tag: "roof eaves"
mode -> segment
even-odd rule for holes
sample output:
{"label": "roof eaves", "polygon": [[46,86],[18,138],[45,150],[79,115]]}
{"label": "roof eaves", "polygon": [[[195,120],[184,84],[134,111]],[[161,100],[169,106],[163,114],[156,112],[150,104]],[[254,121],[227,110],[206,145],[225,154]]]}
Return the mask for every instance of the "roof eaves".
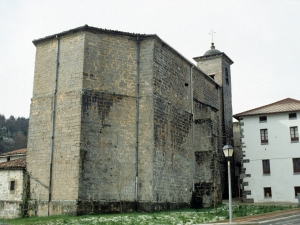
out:
{"label": "roof eaves", "polygon": [[230,65],[234,63],[224,52],[222,52],[217,54],[211,55],[209,55],[196,57],[192,58],[196,61],[205,60],[211,58],[224,57],[225,59]]}
{"label": "roof eaves", "polygon": [[22,154],[12,154],[0,155],[0,158],[4,158],[10,156],[26,156],[26,154],[24,153]]}
{"label": "roof eaves", "polygon": [[105,29],[93,27],[91,26],[85,25],[83,26],[82,26],[65,31],[55,34],[47,36],[42,38],[36,39],[32,41],[34,45],[46,40],[63,36],[67,34],[74,33],[81,31],[89,31],[97,33],[107,33],[119,35],[123,35],[135,37],[139,36],[142,37],[153,37],[157,36],[156,34],[152,34],[148,35],[149,34],[144,34],[125,32],[121,32],[123,31]]}
{"label": "roof eaves", "polygon": [[26,169],[26,160],[25,158],[21,158],[21,159],[12,160],[7,162],[4,162],[0,163],[0,170],[4,170],[17,169]]}
{"label": "roof eaves", "polygon": [[[247,116],[260,115],[271,114],[282,113],[291,112],[300,111],[300,109],[286,110],[279,110],[275,112],[254,112],[260,109],[262,109],[268,107],[273,106],[277,104],[282,103],[289,104],[284,102],[289,101],[294,101],[298,103],[300,103],[300,101],[295,99],[289,98],[285,98],[287,99],[280,100],[273,103],[262,106],[249,110],[233,115],[234,118],[238,120],[240,120],[237,118]],[[252,114],[251,111],[254,111]]]}
{"label": "roof eaves", "polygon": [[233,115],[234,118],[237,119],[240,117],[252,116],[263,115],[276,114],[281,113],[296,112],[300,111],[300,110],[281,110],[283,111],[271,112],[263,112],[259,113],[247,114],[241,114],[243,115],[239,114]]}

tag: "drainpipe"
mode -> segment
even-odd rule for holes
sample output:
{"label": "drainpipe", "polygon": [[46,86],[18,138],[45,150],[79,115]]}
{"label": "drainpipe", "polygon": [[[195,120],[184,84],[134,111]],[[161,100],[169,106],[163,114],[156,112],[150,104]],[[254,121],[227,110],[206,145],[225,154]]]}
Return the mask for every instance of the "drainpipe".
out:
{"label": "drainpipe", "polygon": [[194,111],[193,106],[194,108],[193,99],[193,72],[194,64],[191,68],[190,73],[190,93],[191,105],[192,123],[192,190],[195,191],[194,183],[195,175],[195,157],[194,140]]}
{"label": "drainpipe", "polygon": [[138,35],[137,37],[137,76],[136,83],[137,81],[136,96],[136,170],[135,189],[135,198],[137,202],[138,200],[138,172],[139,148],[139,104],[140,80],[140,40]]}
{"label": "drainpipe", "polygon": [[60,44],[60,40],[56,34],[57,43],[56,62],[56,66],[55,81],[53,97],[52,104],[52,123],[51,130],[52,128],[51,135],[51,142],[50,161],[50,169],[49,188],[48,207],[48,217],[50,214],[50,204],[52,197],[52,179],[53,161],[54,143],[55,124],[56,105],[57,87],[58,79],[59,61],[59,54]]}

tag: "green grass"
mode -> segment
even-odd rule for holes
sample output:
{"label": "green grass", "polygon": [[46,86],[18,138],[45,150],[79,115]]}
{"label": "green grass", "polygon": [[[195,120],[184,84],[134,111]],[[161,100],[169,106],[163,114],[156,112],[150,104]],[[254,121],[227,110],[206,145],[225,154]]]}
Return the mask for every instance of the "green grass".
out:
{"label": "green grass", "polygon": [[[47,225],[78,224],[100,224],[117,225],[122,224],[131,225],[177,224],[184,224],[203,223],[228,219],[228,206],[224,205],[221,205],[214,210],[213,208],[193,209],[184,209],[150,213],[139,212],[116,214],[102,214],[96,215],[74,216],[67,216],[63,215],[59,216],[41,217],[35,217],[5,220],[0,220],[0,222],[7,224],[32,224],[36,225],[43,224]],[[277,211],[291,208],[291,206],[287,207],[283,206],[259,206],[247,205],[238,207],[233,205],[233,216],[234,218],[238,217]]]}

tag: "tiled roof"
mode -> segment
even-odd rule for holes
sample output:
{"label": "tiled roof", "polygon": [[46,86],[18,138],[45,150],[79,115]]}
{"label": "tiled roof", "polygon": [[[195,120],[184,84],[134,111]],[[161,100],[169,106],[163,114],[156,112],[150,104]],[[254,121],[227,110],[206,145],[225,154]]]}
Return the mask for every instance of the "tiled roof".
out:
{"label": "tiled roof", "polygon": [[0,163],[0,169],[25,169],[26,167],[26,158],[21,158],[19,159],[13,160],[6,162],[4,162]]}
{"label": "tiled roof", "polygon": [[293,112],[300,111],[300,101],[291,98],[287,98],[273,103],[250,110],[240,113],[233,115],[234,118],[239,119],[239,117],[255,115],[268,114],[278,113],[287,112]]}
{"label": "tiled roof", "polygon": [[8,152],[7,152],[0,154],[0,156],[17,155],[15,154],[26,154],[27,152],[27,148],[22,148],[24,149],[19,149]]}

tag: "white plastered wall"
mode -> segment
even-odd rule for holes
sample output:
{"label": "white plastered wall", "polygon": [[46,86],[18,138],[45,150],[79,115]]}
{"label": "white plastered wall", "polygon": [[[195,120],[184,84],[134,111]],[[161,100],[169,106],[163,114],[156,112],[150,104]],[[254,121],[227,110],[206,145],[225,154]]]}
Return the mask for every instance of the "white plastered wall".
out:
{"label": "white plastered wall", "polygon": [[[19,169],[20,170],[0,170],[0,201],[18,201],[22,200],[23,182],[23,171]],[[14,191],[10,191],[10,185],[11,181],[15,181],[15,189]]]}
{"label": "white plastered wall", "polygon": [[25,158],[25,155],[9,155],[1,157],[0,158],[0,163],[4,162],[8,162],[7,161],[8,156],[10,159],[10,161],[22,158]]}
{"label": "white plastered wall", "polygon": [[[297,113],[297,119],[290,120],[288,114],[289,113],[279,113],[277,114],[273,114],[259,115],[262,116],[267,116],[267,122],[261,123],[259,121],[259,116],[245,116],[240,122],[244,122],[244,126],[242,126],[244,138],[242,138],[245,154],[244,160],[249,158],[250,162],[243,164],[246,169],[245,173],[251,175],[251,177],[245,177],[242,182],[248,182],[248,186],[243,187],[245,191],[250,190],[251,194],[246,196],[249,198],[253,198],[255,202],[297,202],[294,189],[295,186],[300,186],[300,173],[294,173],[293,168],[293,158],[300,158],[300,142],[291,142],[290,133],[290,127],[297,126],[300,128],[300,113]],[[261,144],[260,135],[260,129],[268,129],[268,144]],[[262,162],[265,158],[270,160],[270,175],[263,174]],[[272,197],[268,198],[264,196],[264,187],[271,187],[272,193]]]}

